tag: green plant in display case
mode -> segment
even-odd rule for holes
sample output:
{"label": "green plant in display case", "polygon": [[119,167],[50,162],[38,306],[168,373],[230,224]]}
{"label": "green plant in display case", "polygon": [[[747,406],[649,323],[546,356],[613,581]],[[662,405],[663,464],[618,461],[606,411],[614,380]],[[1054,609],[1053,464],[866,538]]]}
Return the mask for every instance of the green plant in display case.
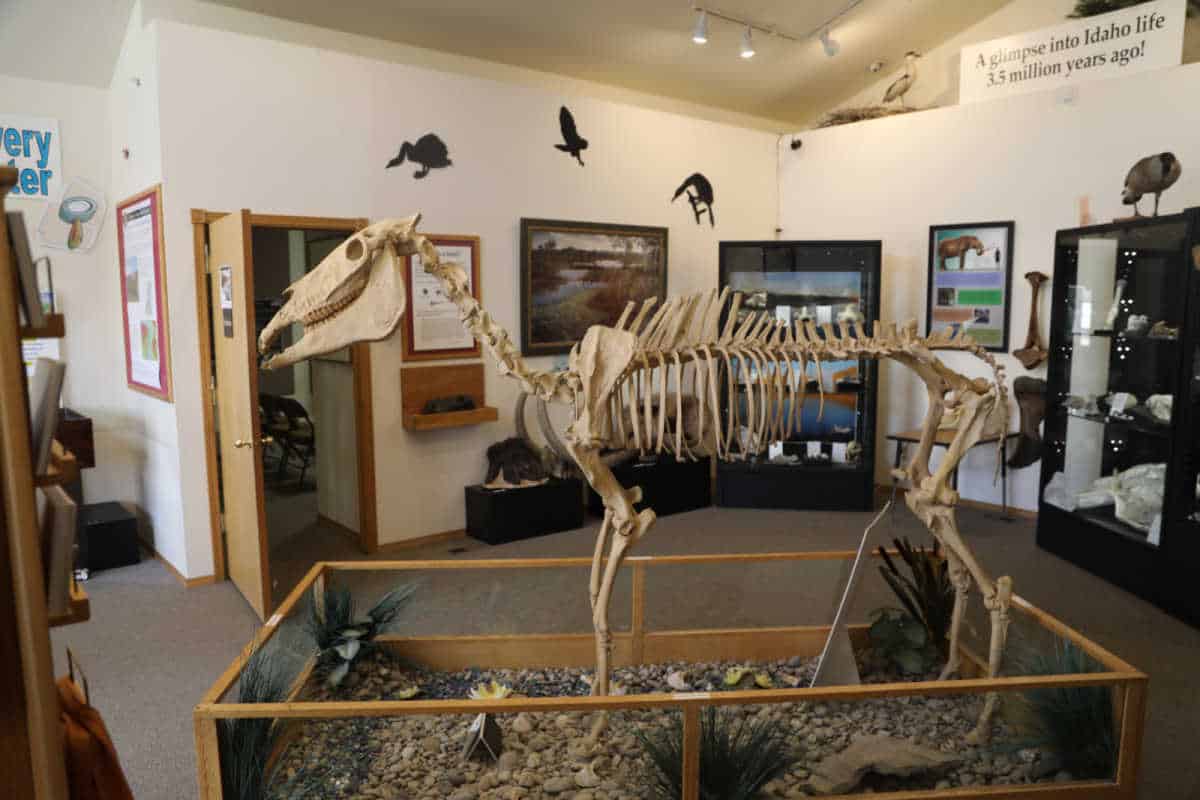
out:
{"label": "green plant in display case", "polygon": [[913,675],[927,673],[938,664],[938,651],[931,644],[926,630],[921,623],[903,610],[894,608],[882,608],[872,612],[873,621],[868,630],[871,645],[876,654],[905,674]]}
{"label": "green plant in display case", "polygon": [[[275,720],[267,718],[236,718],[218,720],[217,734],[220,757],[222,796],[231,800],[261,800],[270,781],[268,770],[271,755],[280,736],[280,726]],[[289,682],[284,669],[278,660],[262,650],[255,650],[245,662],[238,682],[237,697],[239,703],[276,703],[285,701]]]}
{"label": "green plant in display case", "polygon": [[931,548],[912,545],[907,538],[894,539],[894,546],[908,569],[908,574],[904,574],[882,546],[878,549],[884,564],[878,569],[910,616],[922,625],[926,633],[926,642],[935,648],[943,661],[948,657],[948,635],[953,614],[955,591],[950,579],[948,563],[942,553],[940,543],[936,540]]}
{"label": "green plant in display case", "polygon": [[[734,711],[719,713],[715,707],[707,707],[702,711],[700,723],[699,779],[701,800],[748,800],[755,797],[767,783],[783,774],[797,758],[786,742],[787,729],[783,722],[741,716]],[[665,800],[676,800],[683,795],[683,732],[682,715],[674,714],[670,723],[656,733],[648,735],[639,729],[636,733],[652,765],[651,796]]]}
{"label": "green plant in display case", "polygon": [[327,681],[328,685],[335,688],[342,683],[356,659],[370,649],[376,636],[390,626],[404,605],[416,590],[415,584],[402,584],[385,595],[362,617],[356,617],[353,596],[347,588],[327,588],[323,594],[323,602],[315,587],[311,599],[307,628],[316,643],[319,653],[319,663],[330,665]]}
{"label": "green plant in display case", "polygon": [[[1118,750],[1111,686],[1048,688],[1025,691],[1007,700],[1005,714],[1024,739],[1023,745],[1044,747],[1055,754],[1064,768],[1076,779],[1111,779],[1114,774]],[[1032,653],[1016,659],[1019,672],[1029,675],[1060,675],[1099,672],[1104,669],[1071,642],[1058,642],[1050,652]]]}

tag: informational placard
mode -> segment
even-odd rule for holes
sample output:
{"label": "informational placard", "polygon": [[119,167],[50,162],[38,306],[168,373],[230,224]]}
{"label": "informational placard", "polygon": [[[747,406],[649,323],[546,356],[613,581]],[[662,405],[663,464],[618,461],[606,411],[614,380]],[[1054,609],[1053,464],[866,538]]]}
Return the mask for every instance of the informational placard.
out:
{"label": "informational placard", "polygon": [[930,230],[926,326],[929,335],[944,330],[949,336],[964,331],[991,352],[1007,351],[1014,223],[1006,221],[932,226]]}
{"label": "informational placard", "polygon": [[47,200],[59,194],[62,181],[61,150],[58,121],[54,119],[14,114],[0,113],[0,164],[18,169],[18,179],[9,194],[21,198]]}
{"label": "informational placard", "polygon": [[1088,81],[1109,78],[1181,64],[1187,0],[1155,0],[1119,11],[1073,20],[1053,27],[965,46],[961,53],[959,98],[962,103],[975,102],[1041,90],[1056,89]]}
{"label": "informational placard", "polygon": [[223,335],[227,338],[232,338],[234,334],[233,325],[233,273],[231,265],[221,265],[218,270],[219,280],[219,298],[223,329]]}
{"label": "informational placard", "polygon": [[[408,296],[408,309],[406,314],[404,360],[426,360],[470,357],[479,355],[479,348],[473,337],[463,326],[458,308],[445,293],[441,280],[425,271],[420,253],[410,256],[406,285]],[[427,239],[436,247],[439,259],[443,265],[453,265],[462,271],[466,278],[468,291],[479,301],[479,238],[472,236],[427,235]]]}
{"label": "informational placard", "polygon": [[61,355],[59,340],[54,338],[47,338],[43,339],[22,340],[22,358],[27,376],[32,377],[36,360],[40,358],[59,360]]}
{"label": "informational placard", "polygon": [[127,373],[127,382],[130,388],[170,402],[171,394],[165,276],[163,253],[161,188],[157,186],[117,205],[117,228]]}

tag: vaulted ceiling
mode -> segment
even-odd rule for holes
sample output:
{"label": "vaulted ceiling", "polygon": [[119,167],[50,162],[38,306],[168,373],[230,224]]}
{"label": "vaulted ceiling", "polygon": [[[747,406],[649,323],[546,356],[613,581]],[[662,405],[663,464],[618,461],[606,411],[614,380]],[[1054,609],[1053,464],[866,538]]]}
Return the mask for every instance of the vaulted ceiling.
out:
{"label": "vaulted ceiling", "polygon": [[[700,47],[690,40],[696,16],[691,0],[343,0],[211,0],[216,4],[307,24],[601,83],[777,121],[784,128],[824,111],[878,79],[867,68],[876,59],[885,62],[885,75],[899,69],[904,51],[929,49],[1003,6],[1008,0],[761,0],[719,0],[701,5],[803,38],[799,43],[758,33],[754,40],[757,55],[750,60],[738,57],[742,28],[710,17],[709,43]],[[134,0],[0,0],[0,73],[107,87]],[[837,57],[827,57],[815,35],[827,21],[845,11],[831,31],[841,48]]]}

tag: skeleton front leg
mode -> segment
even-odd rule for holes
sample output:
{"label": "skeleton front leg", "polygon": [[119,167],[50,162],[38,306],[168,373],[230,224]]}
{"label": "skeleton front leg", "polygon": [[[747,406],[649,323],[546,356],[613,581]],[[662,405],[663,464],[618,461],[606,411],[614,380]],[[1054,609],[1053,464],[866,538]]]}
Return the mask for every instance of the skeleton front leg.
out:
{"label": "skeleton front leg", "polygon": [[[1012,579],[1006,576],[998,579],[995,594],[984,602],[991,616],[991,637],[988,668],[988,678],[994,678],[999,676],[1011,618],[1010,613],[1012,593]],[[969,744],[985,744],[991,740],[992,721],[999,704],[999,694],[994,692],[987,695],[984,707],[976,727],[967,738]]]}
{"label": "skeleton front leg", "polygon": [[967,607],[972,579],[970,572],[955,552],[948,549],[945,554],[948,565],[950,580],[955,592],[955,600],[949,633],[948,659],[938,680],[946,680],[958,673],[960,666],[960,655],[959,648],[961,629]]}

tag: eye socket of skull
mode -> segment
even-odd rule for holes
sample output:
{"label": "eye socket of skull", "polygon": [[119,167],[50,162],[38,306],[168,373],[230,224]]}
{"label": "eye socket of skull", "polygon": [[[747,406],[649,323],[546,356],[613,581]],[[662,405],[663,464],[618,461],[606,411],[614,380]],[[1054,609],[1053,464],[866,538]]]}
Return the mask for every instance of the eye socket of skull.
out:
{"label": "eye socket of skull", "polygon": [[367,253],[367,248],[361,236],[356,235],[346,242],[344,253],[346,259],[352,262],[356,267],[360,263]]}

